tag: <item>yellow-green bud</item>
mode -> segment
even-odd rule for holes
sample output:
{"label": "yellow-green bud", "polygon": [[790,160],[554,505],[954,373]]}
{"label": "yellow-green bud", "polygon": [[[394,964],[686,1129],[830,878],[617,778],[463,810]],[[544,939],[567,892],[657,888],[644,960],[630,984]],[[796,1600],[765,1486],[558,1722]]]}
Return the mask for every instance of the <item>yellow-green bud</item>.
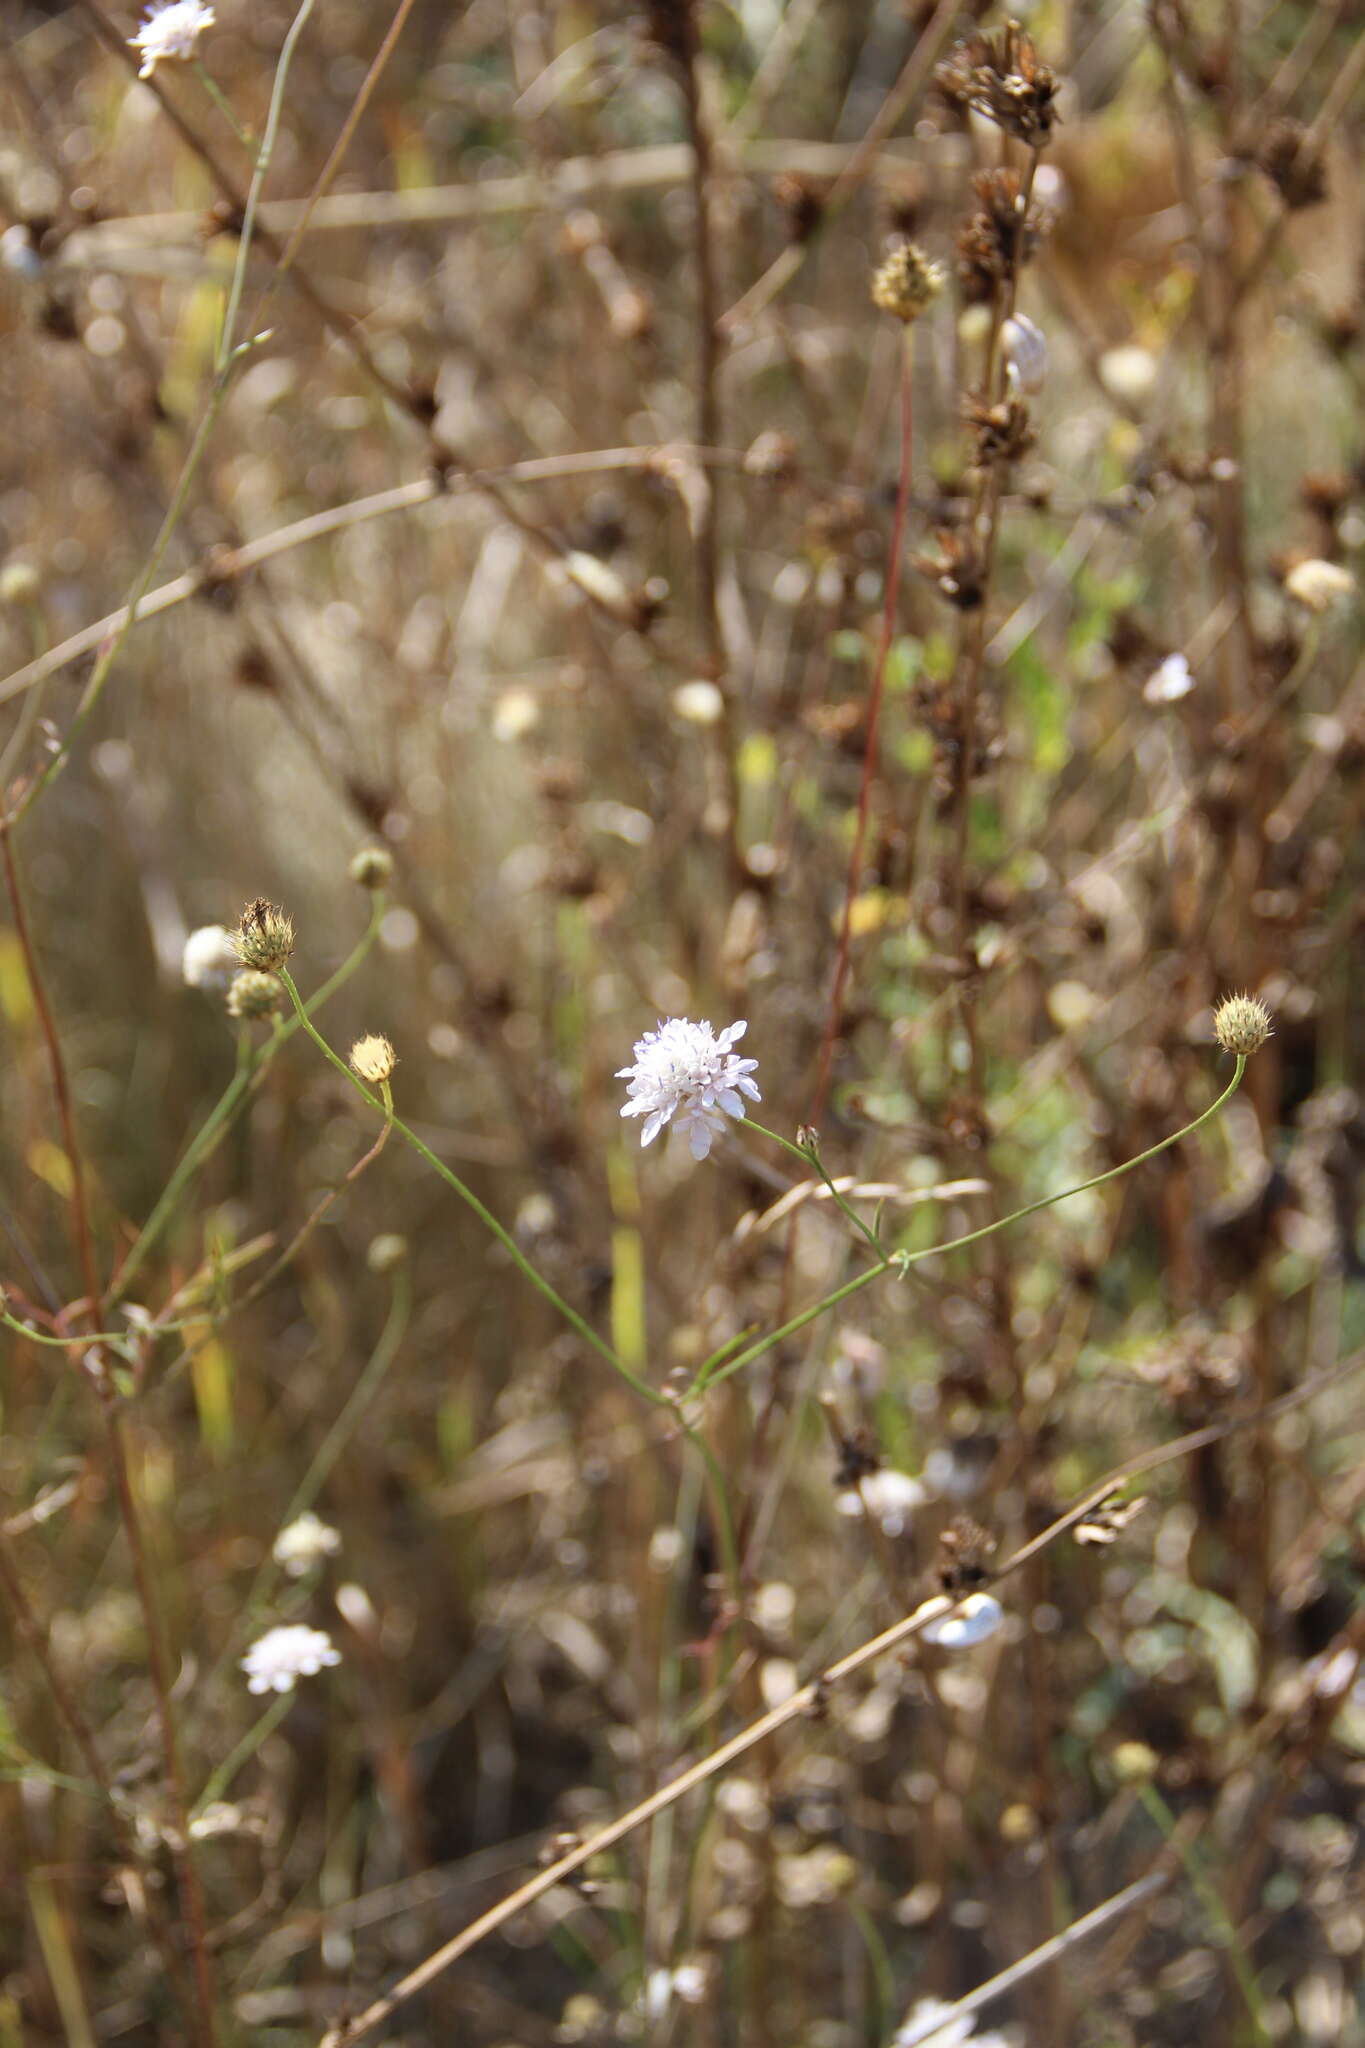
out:
{"label": "yellow-green bud", "polygon": [[1226,998],[1215,1010],[1213,1022],[1214,1033],[1219,1045],[1228,1052],[1245,1057],[1257,1051],[1272,1034],[1270,1014],[1264,1003],[1247,993]]}
{"label": "yellow-green bud", "polygon": [[280,1008],[284,991],[274,975],[255,969],[244,969],[235,976],[226,998],[229,1015],[242,1020],[257,1020],[271,1016]]}
{"label": "yellow-green bud", "polygon": [[379,846],[372,846],[361,849],[353,858],[348,869],[350,879],[367,890],[376,891],[387,887],[392,878],[394,866],[393,857],[387,849]]}
{"label": "yellow-green bud", "polygon": [[408,1243],[405,1237],[396,1233],[383,1233],[371,1240],[367,1250],[367,1264],[371,1272],[382,1275],[390,1272],[406,1261],[408,1254]]}

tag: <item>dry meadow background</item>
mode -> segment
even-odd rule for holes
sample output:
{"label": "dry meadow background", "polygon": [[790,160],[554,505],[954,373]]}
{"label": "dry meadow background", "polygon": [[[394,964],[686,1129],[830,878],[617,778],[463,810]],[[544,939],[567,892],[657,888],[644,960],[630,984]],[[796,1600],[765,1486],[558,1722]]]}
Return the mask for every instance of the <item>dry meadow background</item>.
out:
{"label": "dry meadow background", "polygon": [[[1024,2048],[1365,2044],[1362,1305],[1361,903],[1365,680],[1356,585],[1365,534],[1365,26],[1356,0],[1043,0],[1023,13],[1037,63],[990,8],[905,0],[554,0],[219,2],[197,54],[137,82],[131,10],[11,0],[0,59],[0,759],[3,763],[0,1214],[0,2044],[655,2043],[677,2048],[885,2048],[1022,1957],[1030,1970],[933,2040]],[[700,1165],[619,1117],[632,1043],[666,1016],[747,1020],[766,1126],[791,1142],[809,1124],[876,1252],[794,1152],[737,1125]],[[300,1030],[236,1020],[180,972],[184,939],[264,896],[294,919],[293,977],[332,1047],[387,1034],[396,1111],[580,1319],[566,1321],[469,1205]],[[1220,1115],[1133,1172],[952,1254],[889,1267],[1171,1139],[1229,1083],[1211,1007],[1244,988],[1274,1011],[1275,1032]],[[996,1588],[1004,1623],[974,1648],[905,1641],[804,1697],[798,1689],[936,1592],[976,1585],[1088,1498]],[[248,1694],[238,1659],[277,1622],[327,1629],[341,1660],[273,1703]],[[373,2002],[540,1868],[588,1857],[388,2012]],[[948,275],[912,329],[872,305],[872,271],[909,234]],[[340,1548],[290,1577],[271,1545],[310,1503]],[[1003,323],[1022,314],[1047,337],[1046,379],[1008,383]],[[698,1784],[601,1851],[592,1833],[698,1764]],[[776,1708],[785,1724],[705,1775],[721,1744]],[[1109,1503],[1106,1476],[1197,1431]],[[378,896],[347,872],[374,845],[395,863]],[[1005,125],[965,103],[1002,75]],[[243,210],[268,127],[264,205]]]}

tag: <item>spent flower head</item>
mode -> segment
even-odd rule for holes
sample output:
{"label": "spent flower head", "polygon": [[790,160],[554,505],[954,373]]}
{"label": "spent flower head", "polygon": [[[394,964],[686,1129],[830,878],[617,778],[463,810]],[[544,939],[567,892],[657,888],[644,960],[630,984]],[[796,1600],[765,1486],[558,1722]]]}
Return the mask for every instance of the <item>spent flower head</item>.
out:
{"label": "spent flower head", "polygon": [[1059,83],[1054,72],[1040,60],[1032,38],[1013,20],[995,34],[976,32],[957,45],[935,72],[933,81],[941,95],[954,107],[978,111],[1031,148],[1040,149],[1048,142],[1057,117],[1055,103]]}
{"label": "spent flower head", "polygon": [[944,287],[945,273],[942,267],[930,260],[918,244],[905,240],[897,243],[875,272],[871,288],[873,301],[879,309],[893,315],[908,326],[939,297]]}
{"label": "spent flower head", "polygon": [[706,1158],[713,1139],[725,1129],[724,1117],[742,1118],[745,1114],[743,1096],[760,1101],[760,1090],[750,1077],[758,1062],[737,1056],[731,1049],[748,1027],[743,1019],[715,1034],[710,1023],[675,1018],[664,1021],[634,1044],[635,1064],[617,1072],[619,1078],[627,1078],[629,1101],[622,1107],[621,1116],[644,1116],[641,1143],[647,1146],[673,1118],[677,1129],[686,1132],[694,1160]]}
{"label": "spent flower head", "polygon": [[295,936],[292,922],[286,913],[264,899],[256,898],[244,908],[235,937],[238,956],[244,966],[264,972],[276,972],[286,964],[294,948]]}
{"label": "spent flower head", "polygon": [[381,1034],[367,1034],[355,1042],[350,1052],[350,1064],[353,1071],[362,1081],[372,1085],[381,1085],[391,1078],[397,1063],[397,1056],[391,1042]]}
{"label": "spent flower head", "polygon": [[1213,1020],[1214,1033],[1219,1045],[1232,1054],[1247,1057],[1259,1049],[1272,1034],[1271,1016],[1267,1007],[1260,999],[1244,993],[1226,998],[1215,1010]]}
{"label": "spent flower head", "polygon": [[241,1668],[247,1674],[248,1690],[254,1694],[291,1692],[300,1677],[315,1675],[325,1667],[339,1664],[340,1656],[327,1633],[301,1624],[285,1624],[271,1629],[252,1646],[240,1660]]}
{"label": "spent flower head", "polygon": [[214,9],[199,0],[168,0],[168,4],[152,9],[136,34],[129,39],[130,45],[141,52],[142,60],[138,76],[144,79],[152,76],[159,61],[170,59],[186,60],[193,57],[198,39],[215,21]]}

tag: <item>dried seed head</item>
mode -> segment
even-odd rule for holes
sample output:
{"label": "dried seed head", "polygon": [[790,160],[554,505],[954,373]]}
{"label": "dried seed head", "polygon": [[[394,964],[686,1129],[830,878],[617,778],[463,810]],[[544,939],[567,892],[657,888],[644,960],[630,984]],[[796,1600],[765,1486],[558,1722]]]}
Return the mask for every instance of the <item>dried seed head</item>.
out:
{"label": "dried seed head", "polygon": [[377,846],[370,846],[360,850],[350,862],[348,871],[350,879],[367,890],[376,891],[386,888],[392,878],[394,866],[393,858],[387,849]]}
{"label": "dried seed head", "polygon": [[986,115],[1004,130],[1036,150],[1047,144],[1056,120],[1055,98],[1059,84],[1053,71],[1039,60],[1034,43],[1017,22],[1011,21],[996,35],[975,33],[957,45],[933,76],[940,95],[957,110],[973,109]]}
{"label": "dried seed head", "polygon": [[1272,1033],[1270,1014],[1266,1006],[1260,999],[1247,994],[1228,997],[1215,1010],[1213,1022],[1214,1033],[1218,1043],[1223,1049],[1238,1056],[1247,1057],[1259,1049]]}
{"label": "dried seed head", "polygon": [[228,992],[227,1009],[231,1017],[251,1021],[270,1017],[280,1008],[283,997],[283,987],[273,974],[248,967],[236,975]]}
{"label": "dried seed head", "polygon": [[931,261],[917,243],[902,241],[896,245],[874,274],[871,296],[876,306],[909,325],[942,293],[945,280],[943,267]]}
{"label": "dried seed head", "polygon": [[246,906],[242,913],[235,939],[238,954],[245,966],[267,973],[277,971],[285,965],[294,948],[294,927],[287,915],[264,899],[257,898]]}
{"label": "dried seed head", "polygon": [[1255,156],[1256,165],[1274,185],[1288,210],[1299,210],[1321,202],[1329,195],[1326,173],[1321,149],[1309,141],[1308,133],[1300,123],[1288,118],[1283,118],[1272,123],[1262,139]]}
{"label": "dried seed head", "polygon": [[360,1079],[372,1085],[378,1085],[389,1080],[397,1064],[397,1056],[391,1043],[383,1035],[369,1034],[356,1041],[351,1050],[350,1065]]}

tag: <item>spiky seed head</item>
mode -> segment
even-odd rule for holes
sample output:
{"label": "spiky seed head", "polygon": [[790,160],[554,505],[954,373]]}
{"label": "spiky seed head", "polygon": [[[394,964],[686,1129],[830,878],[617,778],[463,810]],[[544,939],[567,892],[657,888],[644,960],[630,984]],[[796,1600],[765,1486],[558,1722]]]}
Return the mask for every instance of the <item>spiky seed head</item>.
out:
{"label": "spiky seed head", "polygon": [[397,1064],[397,1057],[393,1047],[386,1037],[378,1034],[368,1034],[355,1042],[350,1053],[350,1066],[360,1079],[371,1085],[378,1085],[389,1080]]}
{"label": "spiky seed head", "polygon": [[940,295],[944,287],[945,273],[942,267],[930,260],[920,246],[910,241],[901,241],[892,250],[874,274],[871,297],[878,308],[910,325]]}
{"label": "spiky seed head", "polygon": [[227,1010],[232,1017],[248,1021],[258,1020],[271,1016],[280,1008],[283,996],[282,986],[273,974],[256,969],[243,969],[235,977],[228,991]]}
{"label": "spiky seed head", "polygon": [[362,848],[353,858],[348,869],[350,879],[366,890],[377,891],[387,887],[392,878],[394,868],[393,857],[387,849],[379,846]]}
{"label": "spiky seed head", "polygon": [[264,899],[257,898],[244,908],[235,937],[238,954],[245,966],[266,973],[276,972],[286,964],[294,949],[295,937],[292,921],[284,912]]}
{"label": "spiky seed head", "polygon": [[1272,1034],[1270,1012],[1261,1000],[1248,994],[1227,997],[1215,1010],[1213,1022],[1214,1033],[1218,1043],[1223,1049],[1235,1055],[1246,1057],[1258,1050]]}

